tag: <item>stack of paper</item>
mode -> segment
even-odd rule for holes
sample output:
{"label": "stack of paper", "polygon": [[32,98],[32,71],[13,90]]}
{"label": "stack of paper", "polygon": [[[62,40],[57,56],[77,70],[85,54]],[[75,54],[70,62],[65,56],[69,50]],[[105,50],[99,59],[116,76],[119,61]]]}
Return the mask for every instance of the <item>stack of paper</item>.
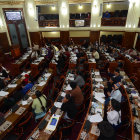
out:
{"label": "stack of paper", "polygon": [[103,119],[99,113],[91,116],[89,121],[93,123],[99,122],[103,121]]}
{"label": "stack of paper", "polygon": [[100,82],[104,81],[101,79],[103,78],[95,78],[95,81]]}
{"label": "stack of paper", "polygon": [[61,95],[63,97],[65,97],[66,93],[62,92]]}
{"label": "stack of paper", "polygon": [[102,97],[95,96],[94,98],[103,104],[104,104],[105,100],[106,99],[100,98]]}
{"label": "stack of paper", "polygon": [[0,92],[0,96],[5,96],[9,94],[9,92],[1,91]]}
{"label": "stack of paper", "polygon": [[105,97],[105,94],[100,92],[95,92],[95,96],[98,97]]}
{"label": "stack of paper", "polygon": [[51,74],[52,73],[49,73],[45,74],[45,77],[49,77]]}
{"label": "stack of paper", "polygon": [[23,106],[27,104],[28,103],[27,100],[26,101],[22,101],[22,104]]}
{"label": "stack of paper", "polygon": [[54,104],[57,108],[61,108],[62,104],[62,102],[55,102]]}
{"label": "stack of paper", "polygon": [[43,83],[42,81],[39,85],[38,83],[38,86],[43,86],[47,83],[43,81]]}
{"label": "stack of paper", "polygon": [[72,90],[72,89],[69,84],[66,88],[66,90]]}
{"label": "stack of paper", "polygon": [[99,72],[95,72],[95,75],[100,75],[100,73]]}
{"label": "stack of paper", "polygon": [[8,88],[14,88],[18,85],[16,84],[10,84],[9,83]]}

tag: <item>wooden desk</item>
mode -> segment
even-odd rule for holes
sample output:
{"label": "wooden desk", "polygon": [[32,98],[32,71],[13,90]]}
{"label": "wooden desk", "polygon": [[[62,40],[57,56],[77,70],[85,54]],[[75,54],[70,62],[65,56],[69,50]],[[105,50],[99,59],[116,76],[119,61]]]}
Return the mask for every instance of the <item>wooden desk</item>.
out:
{"label": "wooden desk", "polygon": [[[50,131],[50,133],[47,133],[43,131],[46,129],[40,130],[39,131],[38,127],[44,119],[47,121],[46,127],[52,115],[50,109],[51,111],[52,106],[43,118],[42,120],[36,127],[32,132],[27,139],[31,139],[29,138],[33,137],[33,136],[36,132],[40,132],[39,133],[36,139],[39,140],[45,140],[50,138],[51,136],[55,131],[54,132]],[[66,78],[65,79],[63,85],[61,88],[59,93],[55,101],[56,102],[57,101],[59,96],[61,95],[62,89],[64,85]],[[58,107],[56,111],[54,114],[58,115],[56,112],[60,110]],[[59,115],[61,115],[61,118],[63,114],[62,110]],[[59,122],[61,119],[60,117]],[[58,127],[58,124],[57,125]]]}
{"label": "wooden desk", "polygon": [[[6,121],[8,121],[12,123],[9,128],[4,131],[0,131],[0,139],[2,139],[7,133],[11,131],[14,127],[21,119],[31,108],[31,105],[33,100],[32,100],[26,105],[22,105],[21,102],[22,100],[17,103],[20,107],[21,107],[25,108],[25,110],[21,115],[17,115],[15,112],[10,114],[10,112],[9,110],[6,114],[7,118],[6,116]],[[47,80],[45,86],[44,84],[41,88],[40,86],[33,85],[37,87],[35,88],[38,89],[43,90],[48,84],[48,82],[51,77],[51,75]],[[36,93],[32,93],[30,90],[28,93],[28,95],[33,98],[34,100],[35,96],[34,94]],[[1,124],[0,128],[1,130],[1,126],[2,126]]]}
{"label": "wooden desk", "polygon": [[[20,80],[17,76],[13,81],[15,81],[15,84],[17,84],[17,86],[12,88],[9,88],[7,84],[7,87],[6,92],[9,92],[9,94],[5,97],[6,96],[0,96],[0,108],[3,104],[3,102],[6,97],[10,97],[11,96],[12,96],[14,92],[18,90],[21,86],[22,83],[24,79],[24,76],[23,78],[24,74],[23,76],[21,76]],[[28,75],[30,72],[29,70],[29,72]],[[12,82],[9,84],[10,85]]]}
{"label": "wooden desk", "polygon": [[[85,120],[83,124],[79,134],[77,140],[81,140],[80,139],[82,135],[81,135],[84,131],[85,133],[84,126],[87,119],[88,121],[88,116],[90,112],[89,111],[92,105],[92,98],[91,98],[90,101],[90,105],[89,105]],[[91,128],[86,138],[86,140],[95,140],[99,137],[91,133]],[[102,118],[104,115],[104,107],[101,103],[97,101],[98,104],[100,104],[98,105],[102,107]],[[92,129],[92,127],[98,125],[95,123],[90,123],[92,124],[91,127]],[[91,97],[92,97],[93,97],[94,93],[94,92],[91,91]],[[101,78],[101,76],[99,75],[94,77],[97,78],[95,77]],[[103,90],[99,88],[98,89],[98,90],[102,90],[103,93]],[[90,89],[93,89],[93,87],[91,84],[92,88]],[[98,72],[98,70],[95,71]],[[91,78],[92,80],[92,77]]]}
{"label": "wooden desk", "polygon": [[[31,52],[27,52],[29,53],[25,53],[22,57],[15,61],[17,62],[13,63],[12,62],[12,67],[14,71],[13,74],[15,76],[16,76],[21,72],[21,68],[25,65],[26,65],[26,63],[30,60],[31,56]],[[26,56],[28,57],[25,58],[27,59],[23,58],[26,54],[30,56]]]}

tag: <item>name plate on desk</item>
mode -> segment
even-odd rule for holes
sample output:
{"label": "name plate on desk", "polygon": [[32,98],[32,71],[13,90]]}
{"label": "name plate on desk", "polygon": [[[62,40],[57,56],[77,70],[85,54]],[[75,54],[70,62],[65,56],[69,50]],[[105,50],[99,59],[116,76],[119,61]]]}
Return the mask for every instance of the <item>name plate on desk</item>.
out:
{"label": "name plate on desk", "polygon": [[12,123],[12,122],[7,121],[3,123],[0,127],[0,131],[4,131],[8,129]]}
{"label": "name plate on desk", "polygon": [[20,115],[27,109],[23,107],[20,107],[15,113],[15,114]]}
{"label": "name plate on desk", "polygon": [[35,131],[31,138],[33,139],[37,139],[39,136],[39,129],[36,130],[38,131]]}

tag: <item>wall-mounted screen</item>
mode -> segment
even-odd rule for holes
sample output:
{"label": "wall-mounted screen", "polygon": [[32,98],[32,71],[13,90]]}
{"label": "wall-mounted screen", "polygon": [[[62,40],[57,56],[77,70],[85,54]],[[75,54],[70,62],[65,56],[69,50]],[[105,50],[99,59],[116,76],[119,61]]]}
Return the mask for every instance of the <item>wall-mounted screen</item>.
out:
{"label": "wall-mounted screen", "polygon": [[7,11],[9,12],[5,12],[5,13],[7,20],[21,20],[22,18],[21,11]]}
{"label": "wall-mounted screen", "polygon": [[75,26],[78,27],[83,27],[85,22],[84,20],[75,20]]}

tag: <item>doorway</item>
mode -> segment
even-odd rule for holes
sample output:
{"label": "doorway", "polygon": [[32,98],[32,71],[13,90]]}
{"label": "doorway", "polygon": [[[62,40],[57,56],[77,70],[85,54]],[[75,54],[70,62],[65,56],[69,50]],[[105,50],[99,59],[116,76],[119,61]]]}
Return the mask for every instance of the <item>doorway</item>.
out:
{"label": "doorway", "polygon": [[5,8],[3,9],[6,22],[9,34],[11,40],[11,44],[14,45],[19,45],[21,50],[21,51],[26,50],[29,46],[29,42],[27,34],[26,26],[24,18],[23,11],[22,9],[10,9]]}

